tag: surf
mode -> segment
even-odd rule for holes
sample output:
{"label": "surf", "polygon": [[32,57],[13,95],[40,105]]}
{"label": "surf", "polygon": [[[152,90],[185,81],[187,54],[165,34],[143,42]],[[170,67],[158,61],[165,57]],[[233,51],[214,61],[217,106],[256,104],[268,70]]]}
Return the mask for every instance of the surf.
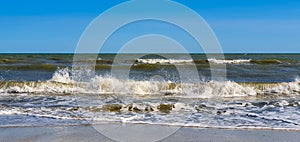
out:
{"label": "surf", "polygon": [[102,76],[96,75],[87,81],[83,82],[79,82],[72,79],[72,72],[68,69],[60,69],[55,72],[50,80],[44,81],[4,81],[0,82],[0,93],[20,93],[43,94],[74,94],[78,93],[85,94],[91,93],[92,94],[113,94],[142,95],[146,96],[157,95],[171,95],[184,97],[199,98],[224,97],[237,97],[246,96],[267,95],[271,94],[276,95],[300,95],[300,82],[298,78],[293,82],[277,82],[273,83],[253,82],[238,83],[233,81],[228,81],[222,82],[212,81],[193,83],[181,83],[169,81],[133,80],[122,80],[108,76]]}

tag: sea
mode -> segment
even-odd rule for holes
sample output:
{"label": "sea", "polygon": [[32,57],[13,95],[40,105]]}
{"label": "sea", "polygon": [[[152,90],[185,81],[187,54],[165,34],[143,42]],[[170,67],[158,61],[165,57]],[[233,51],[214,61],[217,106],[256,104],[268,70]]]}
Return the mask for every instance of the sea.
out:
{"label": "sea", "polygon": [[[188,59],[186,55],[178,54],[159,55],[155,54],[144,55],[130,54],[101,54],[97,55],[83,54],[81,58],[74,59],[74,54],[0,54],[0,127],[51,126],[91,125],[100,123],[145,124],[188,127],[211,128],[256,129],[269,129],[300,130],[300,54],[224,54],[225,59],[211,58],[204,54],[190,54]],[[213,77],[213,70],[224,73],[222,81]],[[191,70],[196,69],[196,73]]]}

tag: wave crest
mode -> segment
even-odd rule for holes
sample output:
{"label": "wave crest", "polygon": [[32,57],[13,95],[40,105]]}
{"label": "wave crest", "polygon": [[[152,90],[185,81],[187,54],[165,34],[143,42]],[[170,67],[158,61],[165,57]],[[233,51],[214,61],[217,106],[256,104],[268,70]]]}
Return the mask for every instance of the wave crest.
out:
{"label": "wave crest", "polygon": [[4,82],[0,82],[0,93],[23,93],[46,94],[72,94],[76,93],[85,94],[89,93],[94,94],[138,95],[173,95],[181,97],[201,98],[222,97],[230,97],[253,96],[260,94],[272,94],[285,95],[300,94],[300,81],[277,83],[237,83],[232,81],[220,82],[215,81],[195,83],[182,83],[182,84],[169,81],[149,81],[127,80],[122,80],[111,77],[96,76],[86,82],[77,82],[73,80],[68,69],[61,69],[55,72],[51,80],[40,82],[38,81],[34,82],[18,82],[12,81]]}
{"label": "wave crest", "polygon": [[245,63],[249,63],[252,61],[250,59],[248,60],[241,59],[237,60],[221,60],[213,59],[209,59],[207,60],[211,63],[218,64],[238,64]]}

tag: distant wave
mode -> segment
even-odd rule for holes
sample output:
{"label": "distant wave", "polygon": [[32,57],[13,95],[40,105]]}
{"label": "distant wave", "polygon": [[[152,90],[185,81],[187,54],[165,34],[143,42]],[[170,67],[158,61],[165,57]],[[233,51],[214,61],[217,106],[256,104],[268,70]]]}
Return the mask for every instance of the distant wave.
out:
{"label": "distant wave", "polygon": [[[0,70],[33,70],[50,71],[54,71],[58,68],[63,68],[72,66],[72,62],[78,65],[95,65],[95,70],[107,69],[111,69],[112,65],[117,66],[126,66],[128,65],[133,66],[139,69],[143,69],[156,68],[163,66],[176,65],[201,65],[210,63],[213,64],[235,64],[239,65],[248,64],[281,64],[294,65],[294,64],[298,65],[300,62],[296,60],[276,59],[228,59],[224,60],[212,59],[197,59],[193,60],[189,59],[131,59],[130,61],[126,60],[120,62],[120,61],[116,63],[112,60],[105,59],[91,60],[82,60],[74,62],[72,60],[68,61],[65,60],[59,61],[56,60],[44,62],[38,61],[34,61],[15,59],[0,59]],[[135,61],[134,65],[132,65],[132,61]]]}
{"label": "distant wave", "polygon": [[234,60],[222,60],[212,59],[208,59],[208,62],[216,64],[238,64],[245,63],[249,63],[252,61],[250,59],[246,60],[242,59]]}
{"label": "distant wave", "polygon": [[266,59],[264,60],[252,60],[251,63],[262,64],[275,64],[288,63],[292,63],[287,61],[282,61],[275,59]]}
{"label": "distant wave", "polygon": [[0,64],[12,64],[24,62],[24,61],[16,59],[7,59],[3,58],[5,59],[0,59]]}
{"label": "distant wave", "polygon": [[0,69],[11,70],[18,70],[22,71],[23,69],[23,71],[32,70],[50,71],[52,71],[52,72],[58,69],[59,68],[63,68],[63,66],[56,65],[50,64],[30,64],[28,65],[12,65],[0,66]]}
{"label": "distant wave", "polygon": [[187,63],[193,63],[193,60],[187,60],[181,59],[183,60],[169,59],[138,59],[137,58],[136,63],[149,64],[172,64]]}
{"label": "distant wave", "polygon": [[218,64],[284,64],[299,63],[296,61],[292,60],[288,60],[270,59],[257,60],[249,59],[230,59],[222,60],[216,59],[198,60],[191,60],[173,59],[137,59],[136,62],[138,64],[151,64],[162,65],[181,64],[193,64],[191,63],[200,64],[205,64],[209,63]]}
{"label": "distant wave", "polygon": [[137,59],[136,62],[142,64],[176,64],[193,63],[208,63],[208,62],[216,64],[234,64],[245,63],[249,63],[252,61],[250,60],[241,60],[243,59],[237,60],[219,60],[215,59],[201,60],[184,60],[168,59]]}

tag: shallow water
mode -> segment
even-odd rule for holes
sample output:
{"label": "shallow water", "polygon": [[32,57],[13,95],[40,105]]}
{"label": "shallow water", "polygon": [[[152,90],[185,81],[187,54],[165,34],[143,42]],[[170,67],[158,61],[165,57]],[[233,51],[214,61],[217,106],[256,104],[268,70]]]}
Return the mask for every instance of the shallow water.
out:
{"label": "shallow water", "polygon": [[[168,55],[169,60],[157,55],[149,55],[138,59],[132,58],[132,55],[123,55],[116,61],[113,54],[99,55],[96,60],[86,55],[84,59],[73,62],[73,55],[67,54],[1,54],[0,59],[0,126],[30,126],[75,125],[113,122],[124,123],[140,123],[185,126],[232,128],[262,128],[272,129],[276,128],[298,130],[300,117],[299,109],[300,103],[300,82],[297,78],[300,73],[300,54],[227,54],[225,60],[207,59],[205,55],[191,55],[193,60],[187,59],[185,55]],[[200,82],[181,82],[180,75],[176,67],[183,66],[187,73],[191,70],[190,65],[197,67]],[[227,81],[223,82],[211,80],[211,74],[210,65],[226,65]],[[95,65],[95,72],[86,76],[80,76],[76,70],[72,70],[73,63],[82,67]],[[129,68],[129,79],[124,80],[110,75],[112,68],[122,72]]]}

